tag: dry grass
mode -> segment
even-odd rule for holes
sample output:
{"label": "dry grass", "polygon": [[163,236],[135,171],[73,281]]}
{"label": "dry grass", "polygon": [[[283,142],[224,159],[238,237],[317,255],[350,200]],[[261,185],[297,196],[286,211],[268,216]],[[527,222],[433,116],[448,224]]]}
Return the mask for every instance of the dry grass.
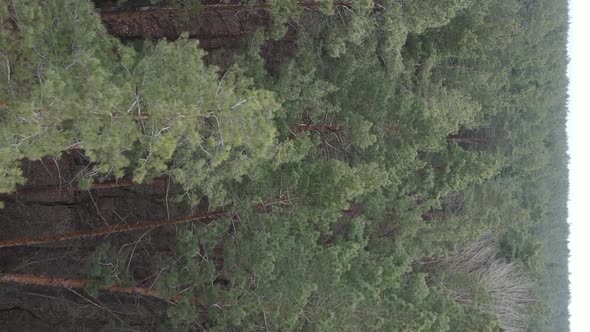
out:
{"label": "dry grass", "polygon": [[497,245],[491,237],[484,237],[457,250],[439,263],[446,276],[446,281],[441,281],[443,287],[448,288],[454,299],[461,304],[476,306],[481,309],[495,314],[499,321],[501,328],[506,331],[521,331],[525,329],[529,318],[530,308],[534,301],[531,290],[535,286],[532,280],[520,265],[497,257],[498,249]]}

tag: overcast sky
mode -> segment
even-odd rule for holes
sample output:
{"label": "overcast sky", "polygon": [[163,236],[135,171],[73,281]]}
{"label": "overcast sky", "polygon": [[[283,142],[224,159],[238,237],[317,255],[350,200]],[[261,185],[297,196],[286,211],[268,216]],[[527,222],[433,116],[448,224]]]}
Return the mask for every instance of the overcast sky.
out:
{"label": "overcast sky", "polygon": [[590,157],[587,153],[590,149],[590,115],[588,111],[590,100],[590,0],[570,0],[570,27],[568,48],[570,59],[568,73],[570,82],[569,91],[569,105],[568,128],[570,163],[569,167],[570,175],[569,215],[570,229],[569,245],[570,249],[570,289],[571,293],[570,312],[571,332],[590,332],[590,225],[588,221],[588,207],[590,200],[589,190],[590,186]]}

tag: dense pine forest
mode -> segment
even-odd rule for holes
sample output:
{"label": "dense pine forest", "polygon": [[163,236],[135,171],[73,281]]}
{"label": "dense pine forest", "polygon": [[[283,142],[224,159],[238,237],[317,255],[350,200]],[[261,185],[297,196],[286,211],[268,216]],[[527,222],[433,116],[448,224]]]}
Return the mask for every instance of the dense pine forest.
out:
{"label": "dense pine forest", "polygon": [[568,17],[566,0],[247,0],[237,1],[193,0],[2,0],[0,8],[0,322],[4,331],[495,331],[568,331],[567,164],[565,124],[567,95],[566,44]]}

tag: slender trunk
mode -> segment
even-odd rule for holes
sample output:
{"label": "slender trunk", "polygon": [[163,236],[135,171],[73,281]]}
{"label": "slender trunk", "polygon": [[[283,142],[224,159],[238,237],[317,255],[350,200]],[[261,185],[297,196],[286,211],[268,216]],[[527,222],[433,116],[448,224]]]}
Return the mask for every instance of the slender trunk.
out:
{"label": "slender trunk", "polygon": [[[0,240],[0,248],[4,248],[35,245],[74,240],[85,238],[90,238],[118,233],[153,229],[154,228],[191,222],[200,222],[205,224],[209,223],[218,218],[224,216],[229,216],[229,213],[222,211],[214,211],[206,213],[180,217],[171,219],[163,219],[130,225],[118,225],[86,230],[57,234],[53,235],[4,240]],[[353,217],[358,215],[360,210],[357,206],[352,209],[342,210],[343,215],[349,217]],[[259,208],[259,212],[264,213],[268,212],[268,207],[260,206],[255,206]],[[285,201],[283,204],[290,204]]]}
{"label": "slender trunk", "polygon": [[[49,287],[75,289],[83,289],[90,285],[91,281],[83,279],[69,279],[36,275],[20,274],[8,274],[4,273],[0,275],[0,284],[14,284]],[[99,290],[117,293],[123,293],[131,295],[138,295],[160,299],[166,301],[178,302],[179,296],[174,296],[170,299],[166,298],[157,289],[138,287],[126,287],[119,285],[108,285],[106,286],[98,286]],[[201,298],[193,298],[192,302],[196,304],[202,304]]]}
{"label": "slender trunk", "polygon": [[[165,190],[168,180],[167,176],[153,178],[148,182],[141,184],[135,182],[130,178],[124,178],[118,180],[92,184],[88,189],[79,188],[78,186],[62,185],[23,186],[16,189],[15,195],[18,200],[24,202],[42,202],[46,203],[65,202],[72,201],[77,193],[87,190],[105,190],[119,188],[132,187],[142,185],[163,185]],[[70,150],[78,149],[82,149],[82,145],[77,145],[70,148]]]}
{"label": "slender trunk", "polygon": [[0,241],[0,248],[11,247],[36,245],[85,238],[90,238],[118,233],[142,230],[146,230],[162,226],[179,224],[198,221],[203,223],[207,223],[217,218],[228,214],[223,211],[215,211],[201,214],[186,216],[170,219],[164,219],[130,225],[119,225],[99,228],[88,230],[78,231],[54,235],[5,240]]}
{"label": "slender trunk", "polygon": [[[130,178],[123,178],[118,180],[92,184],[89,189],[94,189],[98,190],[103,189],[109,189],[134,186],[141,185],[140,183],[135,182]],[[25,194],[30,192],[47,191],[57,191],[66,189],[72,191],[82,191],[87,190],[74,186],[67,187],[56,185],[48,185],[44,186],[28,186],[22,187],[17,189],[17,193]],[[147,184],[165,182],[166,182],[169,177],[163,176],[154,178]],[[76,146],[81,149],[81,146]]]}

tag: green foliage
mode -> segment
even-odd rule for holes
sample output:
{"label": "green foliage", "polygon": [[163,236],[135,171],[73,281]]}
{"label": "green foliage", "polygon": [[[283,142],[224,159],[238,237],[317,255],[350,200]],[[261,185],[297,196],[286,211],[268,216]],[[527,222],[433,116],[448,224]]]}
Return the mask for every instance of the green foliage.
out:
{"label": "green foliage", "polygon": [[187,330],[192,323],[197,319],[197,310],[195,305],[190,303],[189,299],[183,298],[180,302],[175,305],[169,307],[168,312],[168,316],[170,320],[170,324],[173,330],[178,331]]}
{"label": "green foliage", "polygon": [[[55,155],[78,146],[90,165],[79,177],[78,187],[88,189],[95,178],[130,178],[138,184],[166,174],[178,184],[184,194],[175,201],[186,200],[191,207],[223,209],[232,215],[203,226],[179,227],[173,253],[154,252],[142,270],[164,296],[181,300],[168,311],[171,327],[179,331],[201,323],[207,330],[428,331],[473,331],[526,330],[522,317],[512,326],[495,305],[500,302],[522,314],[520,303],[503,303],[497,294],[518,284],[508,277],[532,275],[536,284],[533,291],[539,300],[528,323],[529,331],[567,330],[567,259],[565,120],[565,39],[567,18],[565,1],[524,2],[492,0],[358,1],[339,3],[328,0],[314,4],[275,0],[264,4],[269,19],[259,31],[243,38],[245,48],[224,49],[223,71],[205,61],[215,60],[185,36],[175,41],[134,41],[135,49],[107,35],[88,1],[14,1],[0,6],[0,193],[9,193],[24,182],[20,161]],[[140,275],[130,268],[130,248],[114,241],[98,248],[83,269],[86,276],[98,284],[136,282]],[[456,257],[458,250],[486,234],[497,240],[498,246],[477,269]],[[526,272],[500,274],[503,288],[490,289],[490,268],[525,266]],[[242,6],[261,6],[258,1],[243,1]],[[192,303],[196,297],[203,300],[202,308]]]}
{"label": "green foliage", "polygon": [[[202,195],[207,195],[212,205],[221,206],[227,204],[224,183],[239,180],[271,156],[276,131],[270,122],[278,105],[270,92],[255,89],[239,68],[233,68],[219,80],[216,67],[206,66],[202,60],[203,53],[194,42],[184,39],[172,44],[162,41],[155,45],[144,45],[141,55],[106,35],[97,18],[91,15],[92,7],[85,2],[81,4],[64,0],[41,10],[40,4],[26,8],[15,3],[14,10],[27,12],[20,23],[31,27],[14,34],[5,17],[1,36],[11,73],[6,87],[1,89],[7,103],[2,105],[2,141],[6,143],[2,149],[2,192],[10,192],[23,181],[17,162],[23,158],[35,159],[48,155],[57,155],[69,146],[81,145],[86,156],[95,164],[89,172],[120,177],[130,173],[138,183],[166,172],[183,185],[195,204]],[[87,14],[82,16],[60,15],[62,10]],[[48,22],[53,22],[53,29],[44,29]],[[33,49],[22,48],[30,43]],[[37,68],[35,73],[25,68]]]}
{"label": "green foliage", "polygon": [[82,268],[81,271],[90,282],[86,290],[93,295],[97,295],[99,286],[109,286],[117,284],[127,284],[131,279],[126,263],[130,258],[132,248],[129,246],[118,249],[113,247],[108,243],[103,243],[97,247],[95,251]]}

